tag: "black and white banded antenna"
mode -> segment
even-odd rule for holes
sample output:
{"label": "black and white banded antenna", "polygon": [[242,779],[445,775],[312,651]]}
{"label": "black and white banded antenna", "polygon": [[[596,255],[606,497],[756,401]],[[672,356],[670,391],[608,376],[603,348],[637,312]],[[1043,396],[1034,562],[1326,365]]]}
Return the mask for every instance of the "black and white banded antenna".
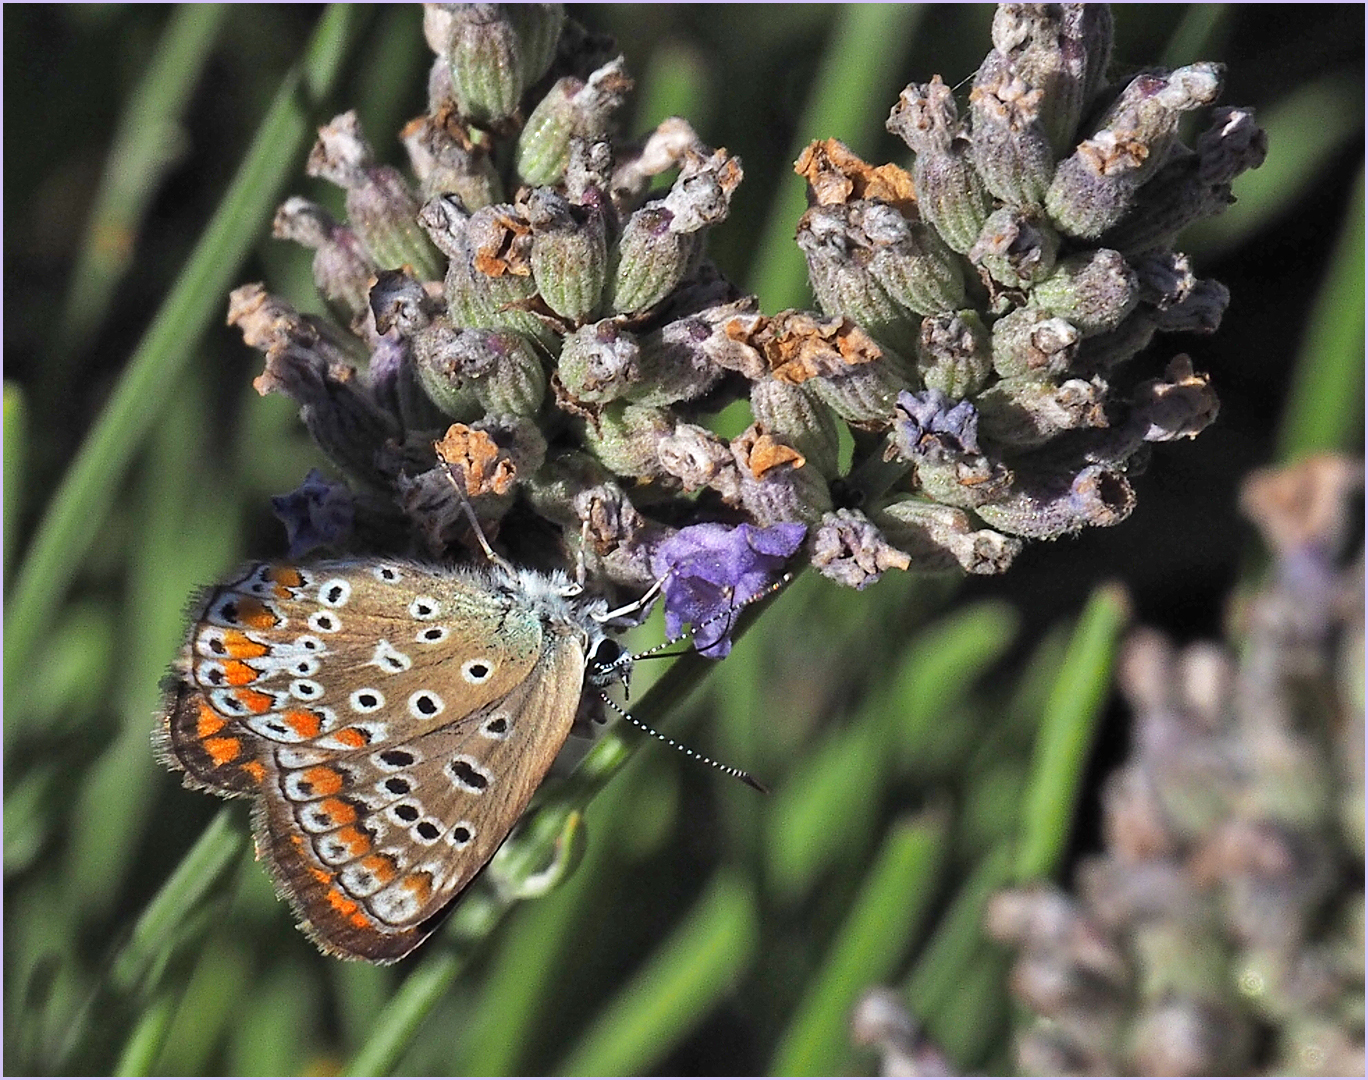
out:
{"label": "black and white banded antenna", "polygon": [[671,748],[682,753],[687,757],[714,768],[744,783],[763,794],[770,794],[769,789],[744,770],[719,762],[658,731],[637,718],[615,702],[605,693],[600,690],[599,695],[612,709],[642,732],[662,742]]}

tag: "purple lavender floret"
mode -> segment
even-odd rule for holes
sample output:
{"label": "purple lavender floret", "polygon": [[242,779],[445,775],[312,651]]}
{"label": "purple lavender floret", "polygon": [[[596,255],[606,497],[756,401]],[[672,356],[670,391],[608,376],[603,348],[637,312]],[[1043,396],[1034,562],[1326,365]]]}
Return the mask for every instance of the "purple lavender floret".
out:
{"label": "purple lavender floret", "polygon": [[903,391],[898,395],[895,415],[894,438],[899,451],[906,460],[913,460],[937,449],[942,449],[969,454],[980,454],[977,438],[978,413],[972,402],[966,399],[951,405],[951,399],[939,389],[930,388],[917,393]]}
{"label": "purple lavender floret", "polygon": [[302,483],[296,490],[285,495],[271,497],[275,515],[286,527],[289,546],[289,558],[299,558],[318,547],[336,544],[348,536],[353,526],[354,510],[351,491],[344,483],[329,481],[319,469],[311,469]]}
{"label": "purple lavender floret", "polygon": [[697,652],[718,660],[729,654],[735,609],[764,590],[789,557],[795,553],[806,535],[806,525],[783,522],[763,529],[749,524],[730,526],[719,523],[705,523],[686,527],[659,545],[652,556],[652,571],[664,579],[666,633],[676,636],[686,622],[692,625]]}

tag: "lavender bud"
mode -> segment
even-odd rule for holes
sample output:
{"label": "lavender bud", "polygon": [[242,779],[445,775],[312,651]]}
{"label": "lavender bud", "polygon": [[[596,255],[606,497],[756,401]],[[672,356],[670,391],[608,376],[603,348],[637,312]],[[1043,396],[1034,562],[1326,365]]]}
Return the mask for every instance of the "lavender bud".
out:
{"label": "lavender bud", "polygon": [[992,39],[996,50],[1009,58],[1016,73],[1029,85],[1041,89],[1040,123],[1054,150],[1058,151],[1068,148],[1083,109],[1098,86],[1111,53],[1112,21],[1108,5],[1078,3],[1057,5],[1001,4],[993,20]]}
{"label": "lavender bud", "polygon": [[537,188],[526,196],[523,211],[532,229],[531,270],[541,297],[553,311],[575,324],[591,316],[599,304],[607,274],[606,218],[597,208],[574,206],[551,189]]}
{"label": "lavender bud", "polygon": [[726,149],[718,149],[708,156],[691,149],[686,151],[680,174],[663,200],[664,206],[673,216],[669,227],[675,232],[692,233],[721,223],[728,215],[731,197],[743,178],[740,160],[727,154]]}
{"label": "lavender bud", "polygon": [[1221,91],[1221,65],[1199,64],[1178,69],[1170,74],[1147,73],[1136,76],[1104,115],[1096,133],[1080,144],[1074,154],[1060,163],[1047,197],[1045,208],[1063,233],[1079,238],[1095,238],[1120,221],[1134,202],[1137,190],[1164,164],[1177,137],[1177,127],[1181,114],[1211,103]]}
{"label": "lavender bud", "polygon": [[913,568],[919,571],[938,571],[958,567],[971,574],[995,574],[1005,572],[1021,549],[1022,542],[989,529],[975,529],[968,514],[962,510],[921,499],[905,497],[894,498],[872,513],[872,517],[889,541],[908,554]]}
{"label": "lavender bud", "polygon": [[872,256],[868,263],[868,270],[895,302],[919,315],[932,315],[960,307],[964,299],[964,281],[959,260],[931,228],[919,222],[909,221],[893,207],[880,203],[863,203],[859,217],[860,227],[872,244]]}
{"label": "lavender bud", "polygon": [[585,81],[570,75],[560,79],[533,110],[518,139],[516,154],[517,173],[524,183],[535,186],[554,185],[563,179],[570,159],[572,139],[593,139],[608,133],[612,113],[620,107],[632,85],[621,56],[593,72]]}
{"label": "lavender bud", "polygon": [[984,435],[998,443],[1017,449],[1039,446],[1064,431],[1086,428],[1106,428],[1107,420],[1104,405],[1107,393],[1107,384],[1097,376],[1090,380],[1070,379],[1059,384],[1029,376],[1000,379],[976,398]]}
{"label": "lavender bud", "polygon": [[565,338],[562,346],[557,370],[562,385],[571,396],[581,402],[604,403],[625,397],[642,378],[641,350],[635,336],[610,319],[580,328]]}
{"label": "lavender bud", "polygon": [[1012,474],[1003,464],[991,460],[980,451],[977,434],[978,416],[974,404],[966,400],[954,403],[938,390],[929,389],[919,393],[903,392],[898,396],[891,436],[892,448],[902,460],[915,463],[919,487],[937,501],[949,505],[971,508],[1004,496],[1012,482]]}
{"label": "lavender bud", "polygon": [[750,397],[752,414],[762,427],[795,448],[809,463],[829,481],[838,474],[839,437],[836,418],[830,409],[804,387],[773,378],[761,378],[752,382]]}
{"label": "lavender bud", "polygon": [[970,262],[983,267],[1001,285],[1015,289],[1027,289],[1048,276],[1054,268],[1059,245],[1059,235],[1043,218],[1030,216],[1010,207],[1003,207],[988,217],[979,236],[967,253]]}
{"label": "lavender bud", "polygon": [[1145,381],[1137,386],[1131,397],[1132,411],[1127,427],[1134,425],[1145,442],[1173,441],[1180,438],[1194,438],[1215,420],[1219,410],[1219,402],[1210,386],[1209,376],[1196,374],[1187,355],[1179,354],[1168,364],[1164,378]]}
{"label": "lavender bud", "polygon": [[1115,329],[1139,302],[1140,290],[1136,275],[1119,252],[1108,249],[1100,249],[1089,253],[1081,253],[1062,260],[1052,275],[1033,288],[1031,298],[1034,305],[1073,324],[1083,337]]}
{"label": "lavender bud", "polygon": [[502,183],[490,157],[488,143],[474,143],[466,130],[449,110],[434,114],[425,114],[406,125],[400,135],[425,200],[445,194],[455,195],[467,209],[477,209],[503,200]]}
{"label": "lavender bud", "polygon": [[1199,281],[1181,301],[1166,308],[1161,309],[1153,316],[1157,329],[1164,332],[1213,333],[1218,329],[1230,298],[1229,290],[1221,283],[1212,279],[1204,279]]}
{"label": "lavender bud", "polygon": [[887,122],[887,129],[901,138],[916,154],[912,170],[919,211],[953,250],[963,255],[974,244],[993,205],[970,161],[967,145],[951,90],[935,75],[929,84],[911,84],[904,89]]}
{"label": "lavender bud", "polygon": [[911,562],[909,555],[897,549],[886,540],[875,525],[858,510],[841,509],[823,514],[820,527],[812,535],[812,565],[823,575],[843,585],[861,590],[877,581],[887,569],[907,570]]}
{"label": "lavender bud", "polygon": [[863,264],[868,257],[868,239],[858,237],[850,222],[851,207],[842,206],[817,206],[809,209],[799,221],[797,241],[806,258],[810,282],[824,314],[843,316],[858,324],[883,345],[907,356],[915,355],[918,334],[905,309],[892,300],[883,286]]}
{"label": "lavender bud", "polygon": [[1068,321],[1032,307],[1017,308],[996,321],[993,326],[991,338],[993,368],[1003,377],[1058,375],[1069,369],[1078,350],[1080,332]]}
{"label": "lavender bud", "polygon": [[477,122],[497,124],[514,116],[525,89],[540,78],[550,66],[564,21],[564,8],[558,4],[472,4],[451,6],[449,19],[424,19],[429,41],[437,53],[446,55],[450,66],[452,92],[463,116]]}
{"label": "lavender bud", "polygon": [[673,229],[674,215],[659,201],[653,201],[632,214],[624,228],[615,252],[616,263],[607,295],[607,304],[613,312],[634,313],[645,311],[671,293],[693,269],[702,251],[702,232],[685,233]]}
{"label": "lavender bud", "polygon": [[628,398],[643,404],[665,405],[699,398],[716,385],[725,372],[710,359],[709,343],[715,331],[704,318],[689,317],[668,323],[663,327],[640,338],[640,380],[626,393]]}
{"label": "lavender bud", "polygon": [[376,275],[375,284],[370,290],[368,302],[374,319],[376,331],[383,335],[395,330],[402,338],[412,338],[429,325],[438,313],[438,305],[430,298],[423,285],[408,274],[397,271],[385,270]]}
{"label": "lavender bud", "polygon": [[728,503],[739,504],[741,497],[741,479],[736,460],[729,444],[714,433],[700,426],[681,422],[677,424],[673,433],[661,439],[658,446],[659,460],[666,473],[678,479],[687,493],[706,487],[714,488]]}
{"label": "lavender bud", "polygon": [[1038,539],[1051,539],[1078,531],[1087,526],[1108,527],[1126,519],[1134,508],[1135,496],[1125,476],[1117,470],[1098,465],[1088,465],[1076,473],[1047,467],[1026,475],[1019,466],[1015,488],[1005,499],[976,508],[978,515],[990,526],[1016,536]]}
{"label": "lavender bud", "polygon": [[1069,364],[1069,369],[1082,375],[1100,374],[1104,376],[1120,364],[1132,358],[1148,347],[1156,332],[1156,323],[1151,311],[1143,306],[1128,315],[1115,330],[1092,336],[1080,342],[1074,360]]}
{"label": "lavender bud", "polygon": [[765,527],[784,522],[799,522],[814,526],[832,507],[830,493],[826,482],[815,468],[809,466],[798,451],[761,430],[758,425],[753,425],[732,441],[731,446],[740,474],[742,504],[760,525]]}
{"label": "lavender bud", "polygon": [[414,362],[422,385],[434,402],[453,418],[473,418],[486,412],[531,416],[539,410],[546,388],[546,374],[531,344],[516,332],[454,327],[445,319],[439,319],[414,338]]}
{"label": "lavender bud", "polygon": [[988,54],[978,71],[970,97],[972,116],[971,146],[974,162],[985,185],[991,193],[1011,206],[1035,210],[1043,209],[1054,171],[1054,155],[1039,116],[1044,92],[1028,84],[1015,70],[1010,59],[996,50]]}
{"label": "lavender bud", "polygon": [[[512,205],[498,204],[482,208],[469,216],[461,233],[447,238],[455,241],[458,253],[450,259],[444,287],[452,322],[459,325],[515,330],[552,353],[559,347],[559,335],[532,310],[538,292],[531,265],[532,229]],[[437,202],[439,206],[450,208],[450,202]]]}
{"label": "lavender bud", "polygon": [[362,133],[354,110],[340,115],[319,130],[319,138],[310,154],[306,167],[308,175],[324,178],[345,189],[348,222],[364,246],[373,264],[382,269],[395,269],[408,265],[421,280],[434,280],[442,273],[436,255],[417,222],[419,205],[399,172],[390,166],[374,164],[372,151]]}
{"label": "lavender bud", "polygon": [[621,476],[648,478],[661,475],[664,470],[660,460],[659,447],[663,439],[673,433],[676,423],[664,409],[620,402],[611,402],[585,424],[584,443],[609,470]]}
{"label": "lavender bud", "polygon": [[595,487],[616,486],[611,475],[601,462],[579,450],[562,450],[546,458],[542,466],[532,474],[524,473],[521,477],[529,504],[538,515],[567,529],[578,531],[581,520],[575,504],[583,493]]}
{"label": "lavender bud", "polygon": [[324,296],[343,305],[350,316],[365,310],[370,279],[375,268],[355,233],[334,221],[324,208],[305,198],[295,196],[288,199],[278,210],[273,222],[273,237],[294,241],[315,250],[313,276],[315,284]]}
{"label": "lavender bud", "polygon": [[992,370],[992,340],[976,311],[967,309],[956,313],[945,313],[923,319],[916,364],[923,384],[930,389],[936,389],[955,399],[967,398],[981,390]]}

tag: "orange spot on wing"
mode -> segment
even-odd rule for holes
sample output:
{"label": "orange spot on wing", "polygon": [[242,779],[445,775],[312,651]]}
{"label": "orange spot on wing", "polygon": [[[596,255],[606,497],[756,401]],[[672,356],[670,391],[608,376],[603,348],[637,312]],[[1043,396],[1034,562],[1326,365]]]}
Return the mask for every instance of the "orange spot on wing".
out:
{"label": "orange spot on wing", "polygon": [[321,868],[310,866],[307,871],[317,880],[324,885],[330,884],[333,879],[333,875],[329,872]]}
{"label": "orange spot on wing", "polygon": [[336,732],[335,737],[337,741],[350,748],[359,748],[367,745],[368,740],[362,732],[355,728],[345,728]]}
{"label": "orange spot on wing", "polygon": [[296,568],[285,565],[273,565],[264,574],[265,579],[275,584],[274,594],[281,599],[289,599],[291,589],[299,588],[303,583],[303,577]]}
{"label": "orange spot on wing", "polygon": [[244,662],[235,659],[226,661],[223,665],[226,680],[229,686],[245,686],[256,680],[261,673]]}
{"label": "orange spot on wing", "polygon": [[371,925],[370,920],[366,918],[359,910],[351,916],[349,920],[353,926],[359,929],[369,929]]}
{"label": "orange spot on wing", "polygon": [[347,898],[337,889],[333,888],[328,893],[326,897],[329,904],[344,916],[350,916],[359,911],[358,905],[353,901]]}
{"label": "orange spot on wing", "polygon": [[321,765],[306,770],[303,775],[304,780],[311,785],[313,792],[321,796],[333,795],[342,789],[342,775],[335,770]]}
{"label": "orange spot on wing", "polygon": [[303,738],[315,738],[320,732],[322,719],[320,715],[310,710],[294,709],[284,713],[283,720]]}
{"label": "orange spot on wing", "polygon": [[205,700],[200,700],[199,705],[199,712],[196,730],[197,737],[202,740],[206,739],[220,731],[226,724],[226,720],[214,711]]}
{"label": "orange spot on wing", "polygon": [[349,825],[354,823],[357,818],[356,808],[344,800],[330,797],[322,801],[321,808],[336,825]]}
{"label": "orange spot on wing", "polygon": [[223,631],[222,640],[228,655],[234,659],[248,659],[257,658],[268,654],[269,650],[267,646],[251,640],[242,631],[231,629]]}
{"label": "orange spot on wing", "polygon": [[390,856],[380,855],[371,855],[361,861],[362,867],[369,872],[382,884],[388,884],[393,878],[396,872],[394,860]]}
{"label": "orange spot on wing", "polygon": [[354,826],[346,826],[335,834],[336,838],[342,843],[346,845],[352,857],[358,857],[365,854],[370,848],[371,844],[370,837]]}
{"label": "orange spot on wing", "polygon": [[431,875],[424,874],[411,874],[404,878],[401,883],[403,887],[416,895],[420,902],[426,902],[431,894]]}
{"label": "orange spot on wing", "polygon": [[267,712],[274,706],[275,701],[272,695],[245,688],[237,691],[236,698],[249,712],[260,715]]}
{"label": "orange spot on wing", "polygon": [[238,621],[252,629],[261,630],[269,629],[277,625],[279,621],[278,617],[264,604],[259,600],[253,597],[242,597],[238,602]]}
{"label": "orange spot on wing", "polygon": [[202,744],[216,766],[221,766],[236,759],[241,754],[241,741],[237,738],[229,737],[207,738]]}
{"label": "orange spot on wing", "polygon": [[257,782],[260,783],[264,781],[266,774],[264,766],[259,761],[250,761],[243,764],[241,768]]}

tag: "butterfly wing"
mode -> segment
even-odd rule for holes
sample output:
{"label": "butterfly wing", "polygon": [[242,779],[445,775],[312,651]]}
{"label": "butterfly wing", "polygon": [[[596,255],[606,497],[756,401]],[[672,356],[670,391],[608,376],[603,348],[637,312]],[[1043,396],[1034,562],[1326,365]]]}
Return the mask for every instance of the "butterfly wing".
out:
{"label": "butterfly wing", "polygon": [[386,963],[403,957],[431,933],[452,901],[492,857],[522,813],[568,735],[580,698],[584,667],[583,651],[574,637],[553,634],[529,677],[504,698],[466,717],[378,751],[359,752],[315,766],[289,767],[290,752],[277,751],[256,821],[259,849],[269,852],[281,888],[293,904],[306,933],[328,953]]}

